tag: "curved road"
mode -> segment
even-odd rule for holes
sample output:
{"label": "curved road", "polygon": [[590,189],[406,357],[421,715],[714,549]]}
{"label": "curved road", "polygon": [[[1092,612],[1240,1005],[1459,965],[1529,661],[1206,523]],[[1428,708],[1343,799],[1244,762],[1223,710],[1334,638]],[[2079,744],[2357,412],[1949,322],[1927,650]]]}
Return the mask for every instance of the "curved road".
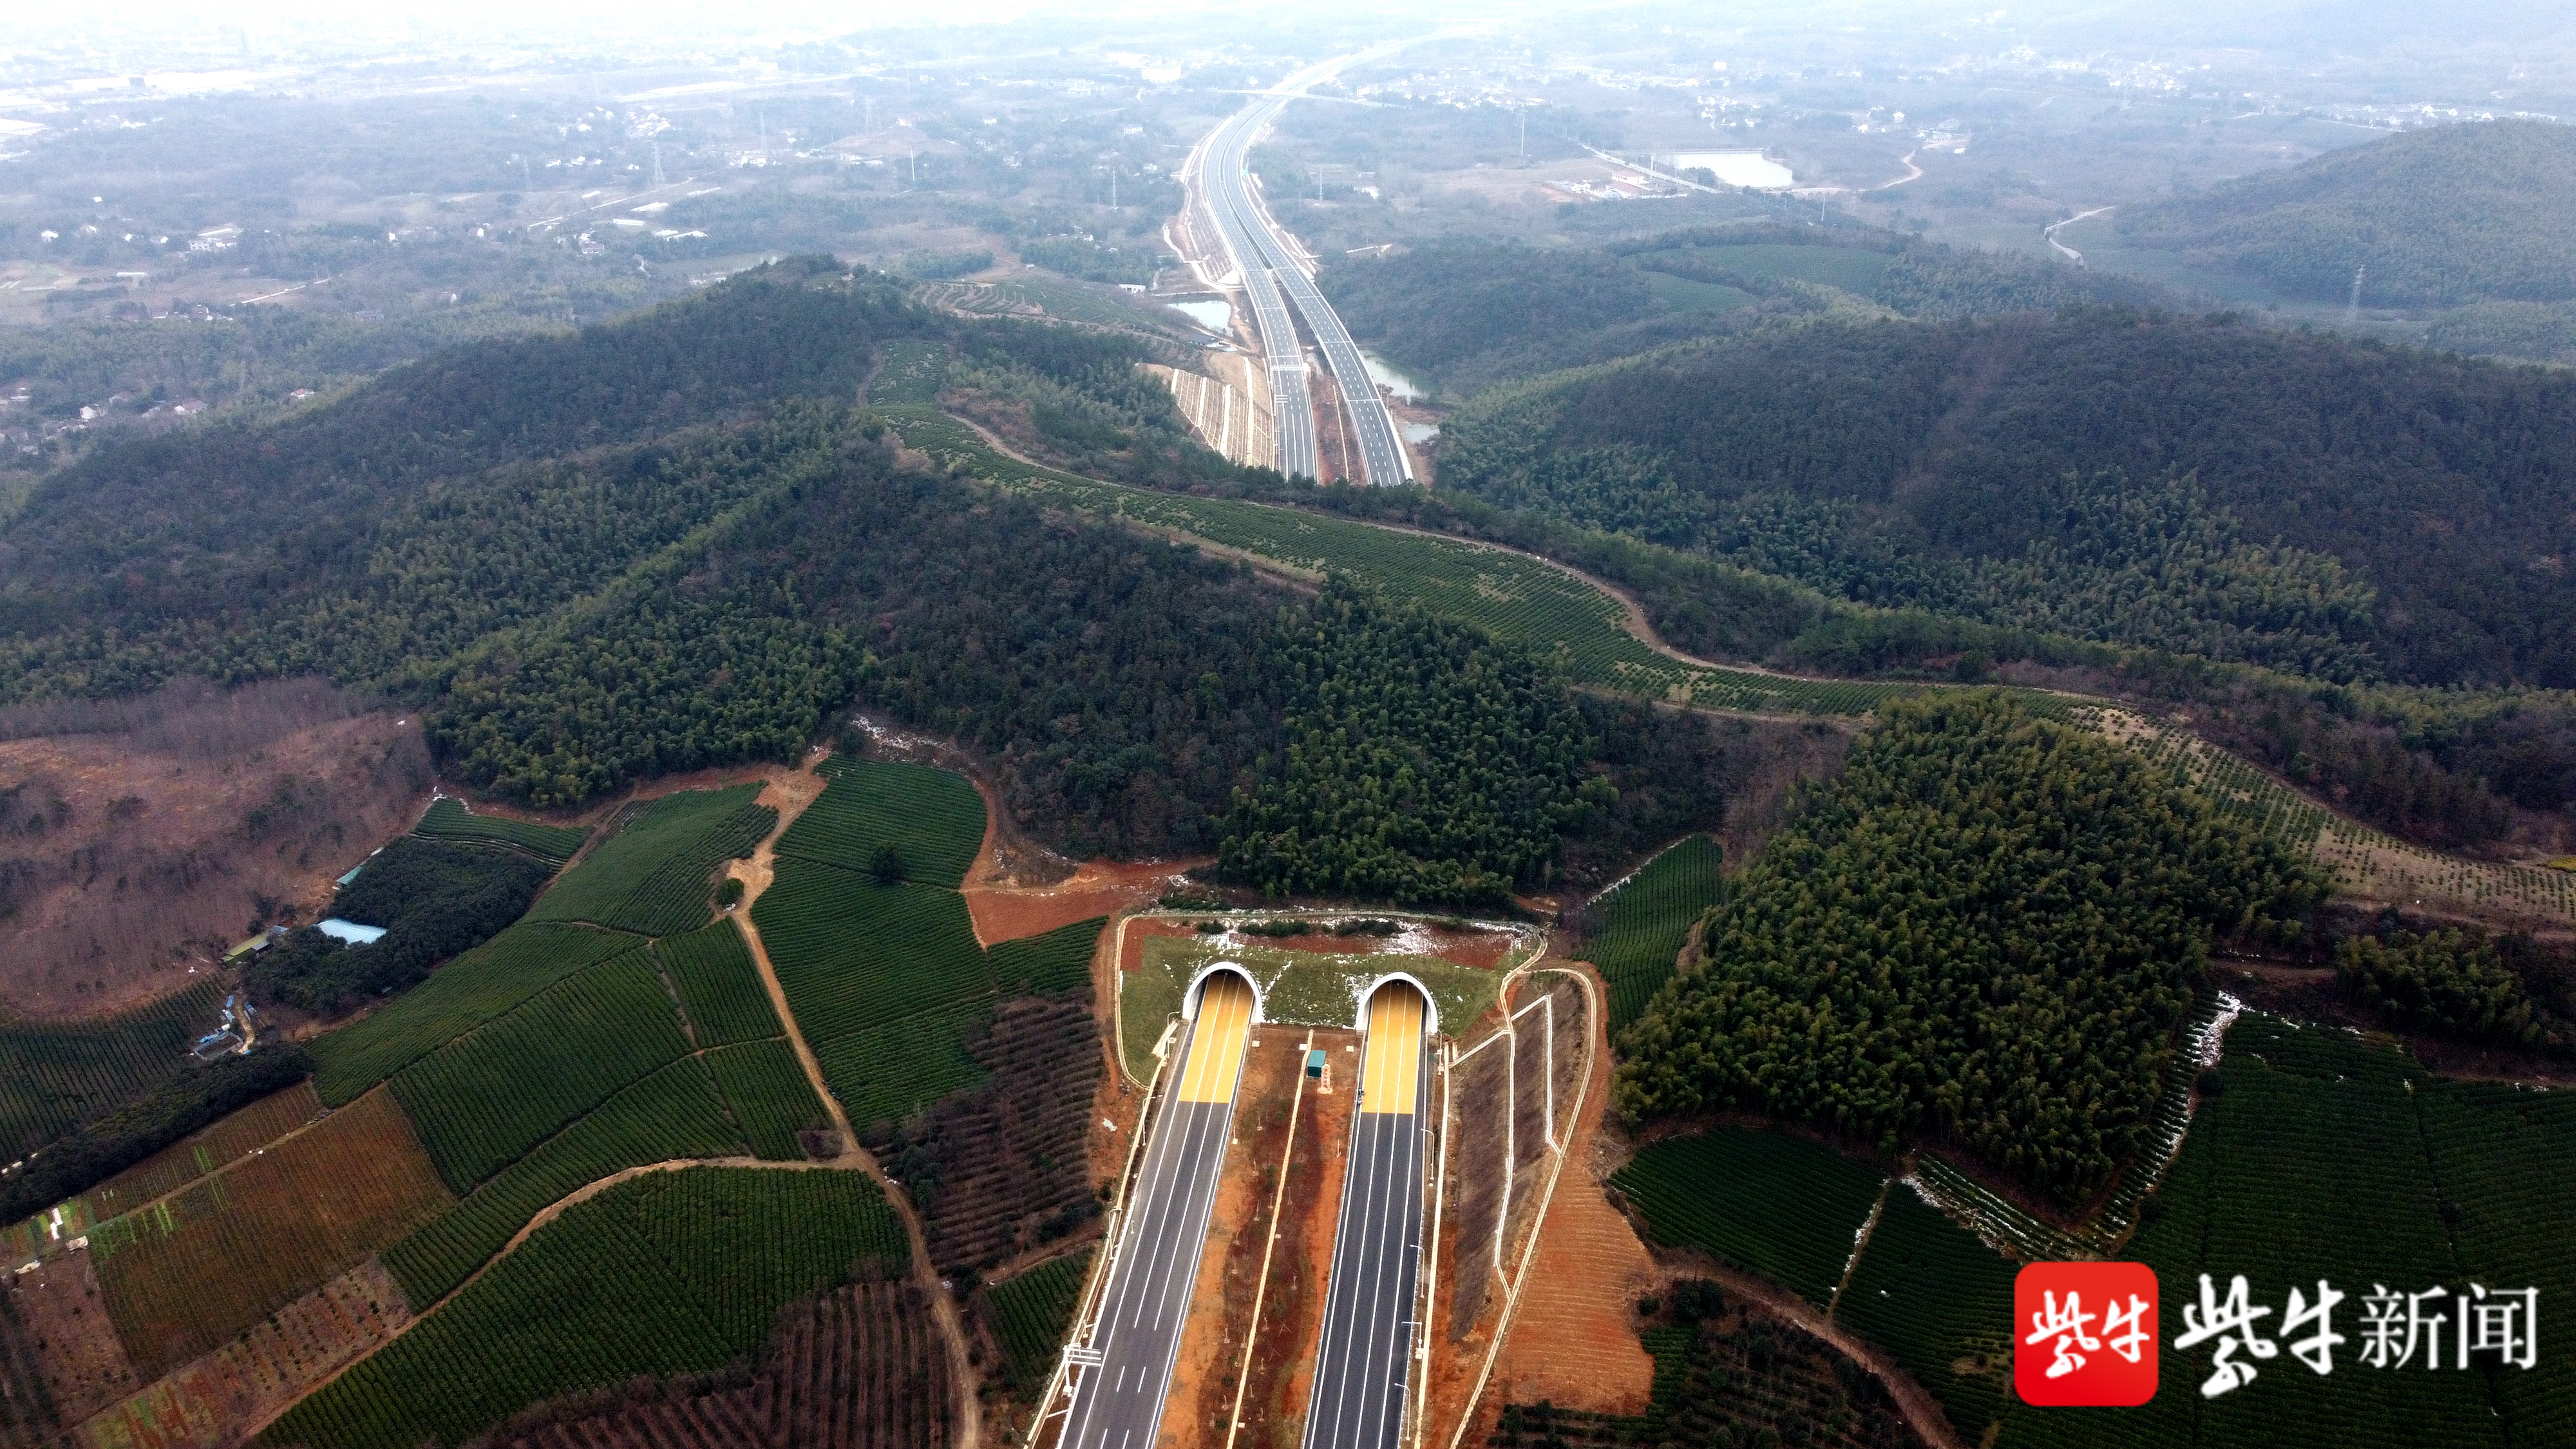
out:
{"label": "curved road", "polygon": [[1280,469],[1292,475],[1321,477],[1302,347],[1281,297],[1293,303],[1317,341],[1342,396],[1347,430],[1359,448],[1362,479],[1372,485],[1410,482],[1413,471],[1391,415],[1352,337],[1298,260],[1297,250],[1251,195],[1244,164],[1249,145],[1296,93],[1348,62],[1334,62],[1300,74],[1223,123],[1203,142],[1197,170],[1206,205],[1245,284],[1270,373]]}

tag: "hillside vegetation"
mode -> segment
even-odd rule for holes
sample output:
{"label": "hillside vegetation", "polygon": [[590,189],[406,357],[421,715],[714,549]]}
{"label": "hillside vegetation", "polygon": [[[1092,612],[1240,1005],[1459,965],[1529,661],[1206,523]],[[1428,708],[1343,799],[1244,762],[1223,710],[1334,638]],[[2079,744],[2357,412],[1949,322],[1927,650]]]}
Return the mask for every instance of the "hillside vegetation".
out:
{"label": "hillside vegetation", "polygon": [[1850,754],[1843,777],[1818,791],[1705,924],[1707,964],[1668,984],[1622,1040],[1621,1103],[1638,1116],[1735,1110],[1774,1113],[1889,1150],[1914,1137],[1950,1140],[2060,1200],[2079,1201],[2143,1144],[2214,934],[2293,938],[2325,889],[2314,868],[2129,752],[2077,729],[2034,718],[2005,697],[1968,693],[1892,704]]}
{"label": "hillside vegetation", "polygon": [[2576,378],[2239,323],[2100,309],[2009,321],[1783,326],[1546,380],[1465,408],[1444,431],[1443,482],[1490,500],[1695,550],[1851,599],[2348,679],[2382,676],[2424,684],[2576,686],[2576,576],[2565,567],[2575,524]]}
{"label": "hillside vegetation", "polygon": [[1353,333],[1405,368],[1457,395],[1556,369],[1607,362],[1696,336],[1727,335],[1778,317],[1901,314],[1937,318],[2001,315],[2092,302],[2156,302],[2167,295],[2148,284],[1979,249],[1962,249],[1865,228],[1759,223],[1668,232],[1587,249],[1545,249],[1464,239],[1444,241],[1381,260],[1342,261],[1326,268],[1319,281]]}
{"label": "hillside vegetation", "polygon": [[2348,297],[2356,270],[2365,267],[2364,304],[2442,307],[2489,301],[2555,302],[2576,298],[2576,127],[2526,119],[2430,127],[2334,152],[2288,169],[2244,177],[2206,192],[2119,213],[2119,227],[2135,245],[2171,250],[2257,277],[2292,296],[2337,303]]}

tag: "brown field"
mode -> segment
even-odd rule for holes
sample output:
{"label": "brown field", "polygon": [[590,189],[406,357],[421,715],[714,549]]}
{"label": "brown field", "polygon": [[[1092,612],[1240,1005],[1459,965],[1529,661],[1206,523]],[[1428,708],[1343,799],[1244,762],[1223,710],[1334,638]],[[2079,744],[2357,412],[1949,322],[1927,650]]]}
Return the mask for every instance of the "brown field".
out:
{"label": "brown field", "polygon": [[[89,1253],[69,1252],[25,1273],[8,1273],[0,1290],[0,1379],[0,1403],[11,1411],[0,1415],[0,1444],[45,1443],[47,1435],[33,1431],[40,1426],[67,1427],[131,1391],[142,1382],[112,1328]],[[25,1439],[13,1438],[8,1426],[12,1416],[30,1431]]]}
{"label": "brown field", "polygon": [[130,1354],[145,1372],[159,1375],[225,1343],[270,1314],[394,1240],[453,1201],[391,1093],[380,1087],[316,1125],[136,1213],[92,1230],[91,1246],[110,1313]]}
{"label": "brown field", "polygon": [[264,920],[307,915],[326,900],[334,878],[416,820],[434,777],[417,716],[370,709],[322,681],[296,679],[223,690],[185,682],[139,699],[0,710],[0,915],[0,1003],[21,1014],[59,1019],[133,1006],[176,991]]}
{"label": "brown field", "polygon": [[84,1195],[93,1224],[121,1215],[222,1167],[318,1118],[325,1110],[309,1079],[230,1114],[200,1132],[153,1155]]}
{"label": "brown field", "polygon": [[252,1326],[246,1334],[179,1368],[79,1427],[76,1442],[83,1449],[221,1449],[279,1412],[354,1358],[388,1340],[412,1316],[400,1289],[378,1261],[371,1258]]}
{"label": "brown field", "polygon": [[1097,1231],[1095,1184],[1084,1149],[1089,1109],[1103,1068],[1092,1017],[1083,1003],[1025,999],[1003,1004],[987,1037],[971,1049],[990,1075],[985,1083],[938,1103],[908,1142],[936,1159],[939,1188],[930,1198],[923,1224],[931,1257],[943,1272],[969,1269],[997,1277],[1011,1261],[1034,1252],[1053,1255],[1067,1239]]}
{"label": "brown field", "polygon": [[1552,1199],[1538,1228],[1538,1246],[1489,1384],[1479,1407],[1479,1424],[1490,1424],[1502,1404],[1549,1401],[1564,1407],[1619,1414],[1638,1414],[1648,1406],[1654,1365],[1636,1334],[1635,1305],[1657,1282],[1657,1266],[1624,1217],[1611,1205],[1593,1170],[1593,1159],[1609,1090],[1609,1053],[1596,1050],[1593,1077]]}
{"label": "brown field", "polygon": [[[963,891],[979,942],[986,946],[1036,935],[1095,916],[1111,915],[1151,902],[1183,872],[1202,861],[1170,863],[1119,864],[1099,861],[1081,866],[1071,878],[1052,886],[1024,887],[968,882]],[[987,859],[993,839],[988,831]]]}
{"label": "brown field", "polygon": [[939,1449],[953,1441],[947,1361],[922,1290],[909,1281],[856,1283],[786,1310],[759,1371],[745,1383],[640,1385],[579,1401],[544,1406],[519,1416],[493,1441],[506,1449]]}

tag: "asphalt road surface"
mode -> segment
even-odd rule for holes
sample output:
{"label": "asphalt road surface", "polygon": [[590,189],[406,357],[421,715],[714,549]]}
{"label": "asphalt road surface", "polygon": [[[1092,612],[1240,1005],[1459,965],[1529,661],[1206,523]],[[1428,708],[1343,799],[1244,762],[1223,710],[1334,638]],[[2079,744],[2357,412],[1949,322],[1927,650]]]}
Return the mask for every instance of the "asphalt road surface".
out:
{"label": "asphalt road surface", "polygon": [[1199,173],[1209,209],[1242,277],[1268,368],[1278,468],[1288,476],[1321,477],[1312,401],[1304,357],[1288,307],[1274,273],[1268,231],[1245,191],[1245,155],[1251,135],[1279,108],[1279,100],[1263,100],[1221,124],[1204,151]]}
{"label": "asphalt road surface", "polygon": [[1330,1274],[1314,1386],[1303,1439],[1304,1449],[1396,1449],[1403,1430],[1421,1248],[1424,1139],[1429,1073],[1426,1067],[1423,998],[1400,981],[1380,988],[1370,1002],[1362,1078]]}
{"label": "asphalt road surface", "polygon": [[1123,1230],[1103,1310],[1088,1347],[1102,1354],[1101,1363],[1081,1369],[1065,1449],[1149,1449],[1154,1446],[1209,1225],[1255,1002],[1242,977],[1219,973],[1205,983],[1199,1011],[1184,1036],[1182,1064],[1148,1151]]}

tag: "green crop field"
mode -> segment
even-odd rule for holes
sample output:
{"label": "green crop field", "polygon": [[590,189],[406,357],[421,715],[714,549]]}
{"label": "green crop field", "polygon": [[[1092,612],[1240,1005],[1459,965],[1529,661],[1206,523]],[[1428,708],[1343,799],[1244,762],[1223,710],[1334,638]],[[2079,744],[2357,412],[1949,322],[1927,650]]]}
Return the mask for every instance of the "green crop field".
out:
{"label": "green crop field", "polygon": [[1013,1381],[1024,1388],[1035,1388],[1051,1370],[1067,1334],[1092,1256],[1089,1248],[1070,1255],[1049,1260],[985,1290],[984,1309]]}
{"label": "green crop field", "polygon": [[[2220,1449],[2268,1449],[2275,1445],[2494,1446],[2568,1442],[2576,1419],[2576,1348],[2546,1330],[2550,1302],[2576,1293],[2576,1266],[2565,1246],[2576,1225],[2576,1191],[2565,1166],[2576,1147],[2576,1099],[2502,1084],[2435,1079],[2401,1054],[2340,1031],[2247,1014],[2228,1033],[2218,1095],[2207,1098],[2128,1255],[2157,1268],[2170,1336],[2203,1271],[2222,1287],[2240,1272],[2276,1325],[2291,1286],[2314,1298],[2318,1278],[2347,1295],[2335,1323],[2348,1340],[2325,1377],[2286,1353],[2261,1367],[2259,1380],[2209,1400],[2197,1392],[2210,1370],[2210,1347],[2165,1352],[2160,1394],[2140,1410],[2013,1411],[1998,1442],[2009,1447],[2192,1443]],[[2538,1367],[2477,1372],[2374,1369],[2358,1361],[2363,1298],[2378,1283],[2403,1293],[2471,1282],[2502,1289],[2539,1288],[2544,1322]]]}
{"label": "green crop field", "polygon": [[891,843],[904,859],[906,881],[951,888],[959,887],[980,849],[986,826],[984,803],[972,784],[956,772],[900,763],[835,758],[818,769],[832,783],[782,835],[776,853],[862,871],[871,869],[878,849]]}
{"label": "green crop field", "polygon": [[802,1160],[805,1155],[795,1135],[802,1130],[827,1128],[831,1124],[790,1044],[783,1037],[734,1045],[707,1052],[704,1059],[755,1155],[767,1160]]}
{"label": "green crop field", "polygon": [[880,886],[863,874],[794,858],[781,858],[774,881],[753,907],[755,921],[804,1038],[815,1044],[914,1013],[926,1007],[967,998],[992,1000],[990,971],[962,896],[953,890],[917,885]]}
{"label": "green crop field", "polygon": [[[1878,1171],[1823,1145],[1782,1132],[1730,1127],[1649,1144],[1610,1181],[1644,1217],[1655,1240],[1670,1246],[1699,1248],[1740,1267],[1771,1277],[1821,1307],[1830,1302],[1884,1179]],[[1795,1214],[1779,1211],[1789,1201],[1799,1205]]]}
{"label": "green crop field", "polygon": [[737,1155],[747,1150],[703,1061],[687,1057],[645,1077],[500,1172],[454,1206],[384,1252],[384,1260],[415,1307],[426,1305],[449,1293],[542,1210],[582,1187],[625,1169],[671,1160]]}
{"label": "green crop field", "polygon": [[390,1082],[443,1177],[462,1195],[622,1089],[688,1051],[672,1004],[646,954],[635,953],[604,961],[408,1066]]}
{"label": "green crop field", "polygon": [[528,1404],[580,1390],[618,1385],[636,1377],[712,1371],[756,1354],[781,1308],[871,1263],[898,1266],[906,1260],[906,1240],[894,1214],[868,1179],[856,1172],[698,1168],[640,1176],[566,1211],[456,1297],[287,1413],[262,1436],[261,1443],[331,1449],[412,1449],[425,1441],[460,1445]]}
{"label": "green crop field", "polygon": [[521,923],[460,956],[376,1013],[316,1039],[310,1046],[317,1063],[316,1086],[326,1105],[341,1106],[426,1054],[601,961],[644,945],[642,937],[574,926]]}
{"label": "green crop field", "polygon": [[139,1097],[179,1074],[196,1039],[215,1026],[224,992],[209,978],[159,1002],[89,1023],[0,1022],[0,1159],[13,1160]]}
{"label": "green crop field", "polygon": [[1709,836],[1693,835],[1668,848],[1637,872],[1594,901],[1588,910],[1595,932],[1583,949],[1607,983],[1609,1023],[1614,1032],[1634,1021],[1657,990],[1672,975],[1680,948],[1699,917],[1719,900],[1722,850]]}
{"label": "green crop field", "polygon": [[997,943],[988,953],[992,974],[1003,997],[1034,994],[1060,998],[1086,992],[1091,982],[1091,963],[1108,918],[1094,917],[1034,937]]}
{"label": "green crop field", "polygon": [[435,798],[412,833],[425,838],[495,843],[505,845],[559,867],[579,850],[588,833],[580,828],[551,826],[503,817],[472,814],[462,800],[449,796]]}
{"label": "green crop field", "polygon": [[811,1045],[827,1080],[862,1140],[873,1140],[886,1124],[898,1123],[952,1092],[981,1083],[987,1076],[966,1045],[994,1016],[993,998],[985,996],[928,1005],[910,1015]]}
{"label": "green crop field", "polygon": [[1833,1312],[1837,1322],[1886,1349],[1940,1403],[1965,1443],[1977,1443],[2000,1407],[2011,1364],[2009,1341],[2017,1266],[1899,1183],[1890,1187],[1877,1224]]}
{"label": "green crop field", "polygon": [[722,863],[748,854],[776,823],[776,811],[753,803],[761,786],[748,784],[721,790],[682,792],[654,801],[553,884],[529,913],[529,920],[579,921],[652,935],[668,935],[705,925],[712,912],[712,877]]}
{"label": "green crop field", "polygon": [[736,923],[728,917],[692,933],[659,939],[652,947],[675,986],[700,1049],[779,1036],[785,1032]]}
{"label": "green crop field", "polygon": [[949,888],[908,884],[884,887],[865,874],[782,855],[775,880],[754,906],[754,918],[799,1027],[857,1130],[902,1117],[984,1077],[965,1043],[992,1015],[997,1002],[985,953],[975,938],[963,897]]}
{"label": "green crop field", "polygon": [[880,345],[877,368],[867,384],[867,398],[876,404],[935,404],[951,357],[945,344],[932,340],[898,339]]}

